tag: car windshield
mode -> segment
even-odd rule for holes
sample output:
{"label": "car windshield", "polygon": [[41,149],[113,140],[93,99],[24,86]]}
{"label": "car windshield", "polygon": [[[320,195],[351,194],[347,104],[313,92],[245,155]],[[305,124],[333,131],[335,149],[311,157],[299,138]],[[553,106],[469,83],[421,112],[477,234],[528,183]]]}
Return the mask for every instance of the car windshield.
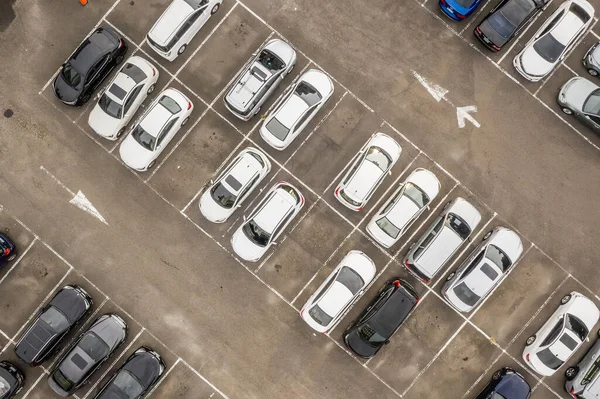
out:
{"label": "car windshield", "polygon": [[274,116],[265,126],[268,131],[275,137],[279,140],[284,141],[287,136],[290,130],[284,125]]}
{"label": "car windshield", "polygon": [[113,101],[105,92],[100,99],[98,104],[103,111],[114,118],[121,119],[122,115],[122,106],[119,102]]}
{"label": "car windshield", "polygon": [[566,323],[566,327],[580,338],[581,342],[585,340],[589,332],[587,328],[583,322],[576,317],[570,314],[567,314]]}
{"label": "car windshield", "polygon": [[417,186],[411,183],[406,183],[404,191],[404,195],[410,199],[420,208],[424,207],[429,201],[428,196]]}
{"label": "car windshield", "polygon": [[342,284],[354,295],[364,286],[364,281],[357,272],[352,269],[345,266],[341,268],[336,280]]}
{"label": "car windshield", "polygon": [[551,369],[556,370],[562,366],[563,362],[553,354],[550,348],[548,348],[543,350],[536,354],[542,363]]}
{"label": "car windshield", "polygon": [[386,217],[382,217],[376,221],[377,226],[378,226],[388,235],[392,238],[397,238],[400,232],[400,229],[396,226]]}
{"label": "car windshield", "polygon": [[463,282],[454,288],[454,292],[457,297],[464,303],[469,306],[474,306],[480,298],[477,294],[476,294]]}
{"label": "car windshield", "polygon": [[147,132],[138,124],[134,129],[131,134],[134,139],[142,146],[148,150],[152,151],[155,146],[156,138]]}
{"label": "car windshield", "polygon": [[322,98],[319,92],[312,86],[306,82],[302,81],[295,89],[295,94],[299,97],[306,103],[308,107],[310,107],[318,103]]}
{"label": "car windshield", "polygon": [[211,195],[213,199],[225,209],[231,209],[235,203],[236,196],[229,191],[223,184],[219,182],[211,190]]}
{"label": "car windshield", "polygon": [[126,398],[137,398],[143,392],[143,388],[136,378],[127,371],[122,369],[117,375],[114,380],[113,384],[121,390],[126,396]]}
{"label": "car windshield", "polygon": [[447,218],[449,226],[464,240],[468,237],[471,232],[469,227],[461,218],[454,214],[449,213]]}
{"label": "car windshield", "polygon": [[491,243],[486,250],[486,258],[490,260],[494,263],[500,268],[505,271],[510,267],[511,263],[510,259],[506,255],[501,249]]}
{"label": "car windshield", "polygon": [[502,37],[506,39],[509,38],[516,28],[503,13],[502,11],[496,13],[488,19],[488,22],[493,29],[497,33]]}
{"label": "car windshield", "polygon": [[167,109],[170,113],[175,114],[180,112],[181,108],[175,100],[170,97],[166,96],[163,96],[159,101],[160,104]]}
{"label": "car windshield", "polygon": [[61,73],[63,78],[70,86],[75,87],[79,86],[81,82],[81,75],[72,67],[70,63],[66,63],[63,68]]}
{"label": "car windshield", "polygon": [[583,110],[584,112],[596,115],[600,115],[600,89],[595,89],[585,101],[583,106]]}
{"label": "car windshield", "polygon": [[285,63],[278,57],[270,51],[265,49],[261,53],[257,61],[266,68],[272,71],[276,71],[285,68]]}
{"label": "car windshield", "polygon": [[121,72],[123,73],[132,79],[136,84],[139,83],[144,80],[147,76],[139,67],[133,64],[129,63],[128,63],[122,68]]}
{"label": "car windshield", "polygon": [[309,311],[309,315],[316,321],[321,325],[324,326],[328,325],[332,320],[332,317],[330,316],[321,309],[318,305],[314,305]]}
{"label": "car windshield", "polygon": [[549,33],[547,33],[534,44],[533,47],[536,51],[542,58],[548,62],[552,63],[556,62],[564,50],[565,46],[559,42]]}
{"label": "car windshield", "polygon": [[243,226],[243,230],[246,236],[258,246],[265,247],[268,243],[270,238],[270,234],[264,231],[253,219]]}
{"label": "car windshield", "polygon": [[380,345],[386,342],[387,339],[381,335],[373,328],[368,324],[366,324],[358,329],[358,334],[364,339],[372,344],[376,345]]}
{"label": "car windshield", "polygon": [[374,164],[383,171],[386,171],[390,165],[392,161],[382,149],[378,147],[371,147],[368,151],[365,159],[370,162]]}
{"label": "car windshield", "polygon": [[10,390],[11,387],[8,381],[2,377],[0,375],[0,398],[6,398],[9,396],[6,396]]}
{"label": "car windshield", "polygon": [[104,358],[109,352],[109,348],[107,344],[100,339],[97,335],[91,332],[84,336],[78,345],[78,347],[82,350],[91,358],[95,361],[98,361]]}
{"label": "car windshield", "polygon": [[40,319],[46,323],[51,328],[57,333],[65,331],[69,326],[69,322],[67,318],[59,311],[55,307],[50,307],[44,312],[40,315]]}
{"label": "car windshield", "polygon": [[53,375],[54,380],[62,389],[66,391],[70,391],[74,385],[74,382],[68,379],[60,370],[61,369],[56,369],[56,370]]}

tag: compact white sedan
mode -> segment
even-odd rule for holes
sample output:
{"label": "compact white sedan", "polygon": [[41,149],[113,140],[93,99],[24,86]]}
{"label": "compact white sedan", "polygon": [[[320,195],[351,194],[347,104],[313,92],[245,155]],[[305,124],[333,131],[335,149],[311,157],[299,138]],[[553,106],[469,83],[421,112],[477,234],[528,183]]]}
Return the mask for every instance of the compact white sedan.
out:
{"label": "compact white sedan", "polygon": [[173,88],[167,88],[151,103],[147,110],[133,127],[128,135],[120,145],[120,155],[124,163],[133,169],[140,171],[145,171],[152,167],[159,156],[181,127],[185,126],[193,109],[193,104],[185,95]]}
{"label": "compact white sedan", "polygon": [[564,57],[577,40],[584,35],[593,20],[594,10],[591,4],[584,0],[567,0],[559,6],[557,10],[548,18],[520,53],[516,55],[513,61],[513,65],[520,74],[529,81],[536,82],[547,76]]}
{"label": "compact white sedan", "polygon": [[202,214],[206,219],[214,223],[222,223],[226,221],[252,192],[257,188],[260,183],[269,172],[271,168],[271,164],[267,157],[260,150],[250,147],[242,151],[232,160],[215,181],[210,180],[210,185],[202,195],[199,201],[199,207]]}
{"label": "compact white sedan", "polygon": [[334,194],[336,198],[345,206],[354,211],[358,211],[362,209],[386,176],[391,173],[391,169],[400,157],[402,149],[398,143],[389,136],[383,133],[375,133],[361,149],[356,156],[342,179],[335,189]]}
{"label": "compact white sedan", "polygon": [[151,63],[138,56],[132,56],[126,62],[106,89],[98,95],[99,100],[89,115],[88,122],[89,126],[99,135],[110,140],[116,140],[125,132],[126,127],[141,104],[155,89],[155,85],[159,77],[159,72]]}
{"label": "compact white sedan", "polygon": [[174,0],[159,18],[150,30],[146,38],[149,46],[158,54],[169,61],[173,61],[186,50],[187,46],[194,37],[206,23],[212,15],[218,11],[223,0]]}
{"label": "compact white sedan", "polygon": [[498,227],[485,235],[480,245],[476,248],[456,271],[449,274],[442,289],[442,293],[446,300],[456,309],[461,312],[470,312],[499,284],[520,256],[523,250],[522,242],[518,235],[508,228]]}
{"label": "compact white sedan", "polygon": [[331,96],[334,90],[332,80],[320,70],[312,69],[306,72],[288,89],[289,93],[281,99],[279,103],[275,105],[274,110],[265,120],[260,129],[260,134],[266,143],[277,150],[283,150],[289,146],[294,139],[298,136]]}
{"label": "compact white sedan", "polygon": [[325,334],[330,328],[334,326],[343,315],[363,293],[365,288],[374,278],[376,271],[375,263],[365,254],[361,251],[351,250],[342,260],[307,301],[299,313],[304,321],[315,330]]}
{"label": "compact white sedan", "polygon": [[366,228],[367,232],[380,244],[386,248],[393,246],[423,212],[439,193],[440,187],[439,181],[433,173],[423,168],[416,168],[390,197],[373,217]]}
{"label": "compact white sedan", "polygon": [[234,233],[231,240],[232,247],[235,253],[243,259],[250,262],[257,262],[275,242],[279,236],[304,206],[305,200],[299,190],[289,183],[282,181],[273,186],[249,216],[244,218],[244,222]]}
{"label": "compact white sedan", "polygon": [[535,334],[527,339],[525,348],[522,356],[526,363],[535,371],[544,376],[551,376],[574,354],[584,341],[588,340],[588,335],[600,318],[600,311],[592,301],[578,292],[572,292],[563,297],[558,308],[540,329]]}

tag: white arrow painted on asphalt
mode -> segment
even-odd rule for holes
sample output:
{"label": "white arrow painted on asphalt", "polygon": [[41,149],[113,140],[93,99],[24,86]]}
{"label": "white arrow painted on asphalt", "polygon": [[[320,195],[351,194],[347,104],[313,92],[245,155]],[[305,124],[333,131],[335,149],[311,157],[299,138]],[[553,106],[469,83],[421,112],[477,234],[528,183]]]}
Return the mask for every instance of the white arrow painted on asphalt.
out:
{"label": "white arrow painted on asphalt", "polygon": [[73,198],[69,202],[69,203],[90,214],[105,224],[108,225],[108,224],[104,218],[80,190],[76,194],[71,190],[56,177],[50,172],[41,164],[40,169],[42,170],[52,178],[55,182],[69,193]]}
{"label": "white arrow painted on asphalt", "polygon": [[465,120],[470,121],[475,127],[479,128],[480,124],[468,113],[473,112],[477,112],[477,106],[466,106],[462,107],[456,107],[458,124],[459,128],[465,128]]}
{"label": "white arrow painted on asphalt", "polygon": [[430,82],[415,71],[412,71],[412,74],[432,96],[438,102],[445,98],[445,96],[449,91],[440,86],[436,84]]}

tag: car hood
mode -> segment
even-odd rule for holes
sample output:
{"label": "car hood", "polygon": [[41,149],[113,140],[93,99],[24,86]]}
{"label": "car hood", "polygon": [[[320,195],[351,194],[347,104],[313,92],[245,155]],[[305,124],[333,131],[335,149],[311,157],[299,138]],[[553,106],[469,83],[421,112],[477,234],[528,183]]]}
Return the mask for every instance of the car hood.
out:
{"label": "car hood", "polygon": [[247,238],[242,229],[243,225],[241,225],[232,237],[231,242],[232,247],[236,254],[246,261],[257,261],[267,250],[269,246],[261,247],[255,244]]}
{"label": "car hood", "polygon": [[104,137],[110,138],[114,137],[121,126],[121,119],[117,119],[112,117],[102,110],[97,102],[90,114],[88,118],[88,123],[91,128],[98,134]]}
{"label": "car hood", "polygon": [[556,63],[551,63],[542,58],[533,47],[533,43],[525,49],[521,54],[520,59],[521,67],[525,73],[533,77],[542,77],[548,74],[553,68]]}
{"label": "car hood", "polygon": [[71,86],[66,82],[62,76],[62,73],[59,73],[56,78],[53,85],[54,91],[57,97],[62,101],[70,103],[77,101],[80,94],[80,90]]}
{"label": "car hood", "polygon": [[365,341],[358,333],[357,328],[353,328],[351,331],[344,336],[344,340],[347,346],[354,352],[359,356],[363,357],[368,358],[373,356],[379,351],[380,347],[376,347]]}
{"label": "car hood", "polygon": [[504,45],[507,41],[507,39],[501,36],[496,30],[492,28],[491,24],[489,23],[489,19],[493,18],[497,18],[495,13],[487,19],[482,22],[479,26],[480,31],[495,45],[500,47]]}
{"label": "car hood", "polygon": [[203,216],[208,220],[215,223],[222,222],[226,220],[231,214],[235,209],[235,208],[228,209],[224,208],[217,203],[212,197],[209,188],[201,196],[199,204],[200,210]]}
{"label": "car hood", "polygon": [[575,77],[566,82],[561,88],[559,96],[563,95],[565,100],[561,99],[564,103],[574,110],[581,112],[585,101],[592,92],[598,88],[598,86],[584,78]]}
{"label": "car hood", "polygon": [[127,165],[134,169],[145,169],[150,162],[153,155],[153,152],[146,149],[139,144],[130,134],[126,138],[121,144],[119,152],[122,159]]}

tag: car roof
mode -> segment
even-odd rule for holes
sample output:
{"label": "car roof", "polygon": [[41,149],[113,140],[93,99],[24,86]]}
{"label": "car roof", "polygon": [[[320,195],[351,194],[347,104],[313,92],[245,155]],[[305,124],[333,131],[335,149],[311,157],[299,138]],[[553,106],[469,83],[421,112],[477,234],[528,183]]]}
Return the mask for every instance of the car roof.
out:
{"label": "car roof", "polygon": [[405,226],[411,219],[420,209],[410,198],[403,194],[392,207],[385,216],[393,225],[402,230]]}
{"label": "car roof", "polygon": [[401,323],[405,319],[416,304],[418,300],[402,286],[400,286],[387,298],[381,308],[377,310],[373,317],[369,320],[369,324],[381,334],[391,335]]}
{"label": "car roof", "polygon": [[338,281],[334,281],[325,294],[321,297],[317,303],[322,310],[330,316],[335,317],[345,305],[353,298],[353,294],[348,288]]}
{"label": "car roof", "polygon": [[500,268],[484,256],[480,262],[473,268],[469,274],[461,279],[474,293],[481,297],[489,291],[503,275],[503,274]]}
{"label": "car roof", "polygon": [[463,241],[456,232],[444,224],[442,228],[438,234],[429,245],[416,260],[419,269],[423,271],[430,276],[436,273],[456,248],[461,245]]}
{"label": "car roof", "polygon": [[149,33],[152,38],[161,45],[166,45],[179,27],[194,10],[185,0],[174,0],[173,1],[159,18],[151,29]]}
{"label": "car roof", "polygon": [[169,110],[158,102],[156,102],[140,123],[140,125],[146,132],[155,137],[157,136],[165,124],[173,115]]}
{"label": "car roof", "polygon": [[[233,167],[223,179],[221,179],[221,184],[225,185],[232,193],[236,194],[258,173],[262,170],[262,167],[258,161],[249,153],[245,153],[238,159]],[[227,183],[226,178],[227,176],[231,176],[241,183],[239,190],[236,190]]]}
{"label": "car roof", "polygon": [[67,288],[62,288],[51,301],[50,304],[55,307],[68,318],[71,323],[78,319],[86,309],[86,301],[75,289]]}
{"label": "car roof", "polygon": [[[565,361],[575,352],[582,342],[577,335],[568,329],[564,327],[563,323],[563,327],[555,341],[551,344],[549,348],[553,354],[559,358],[560,360]],[[573,350],[568,348],[563,341],[574,340],[577,345]],[[546,348],[545,347],[541,347],[538,352]]]}
{"label": "car roof", "polygon": [[359,167],[343,189],[344,193],[353,199],[361,201],[365,199],[374,187],[384,173],[378,166],[362,157],[362,161]]}
{"label": "car roof", "polygon": [[83,73],[87,72],[95,62],[97,62],[99,58],[112,51],[117,47],[108,35],[110,34],[104,29],[95,32],[79,47],[77,52],[73,56],[69,63],[79,72]]}
{"label": "car roof", "polygon": [[265,204],[253,218],[256,223],[264,230],[269,233],[272,233],[282,220],[297,204],[294,198],[287,192],[283,189],[279,188],[272,192],[270,197]]}
{"label": "car roof", "polygon": [[[111,85],[105,92],[107,96],[118,103],[123,104],[126,96],[136,85],[135,81],[132,78],[121,72],[119,72]],[[122,89],[123,93],[118,89],[119,88]],[[118,88],[114,88],[115,84]]]}
{"label": "car roof", "polygon": [[228,101],[232,103],[237,108],[244,109],[251,103],[253,98],[259,93],[264,85],[268,82],[270,77],[277,71],[272,71],[263,66],[256,58],[240,77],[240,78],[231,89],[227,97]]}
{"label": "car roof", "polygon": [[286,102],[277,112],[276,116],[280,123],[281,123],[288,128],[291,128],[295,123],[304,113],[308,108],[307,103],[294,93],[290,96]]}

